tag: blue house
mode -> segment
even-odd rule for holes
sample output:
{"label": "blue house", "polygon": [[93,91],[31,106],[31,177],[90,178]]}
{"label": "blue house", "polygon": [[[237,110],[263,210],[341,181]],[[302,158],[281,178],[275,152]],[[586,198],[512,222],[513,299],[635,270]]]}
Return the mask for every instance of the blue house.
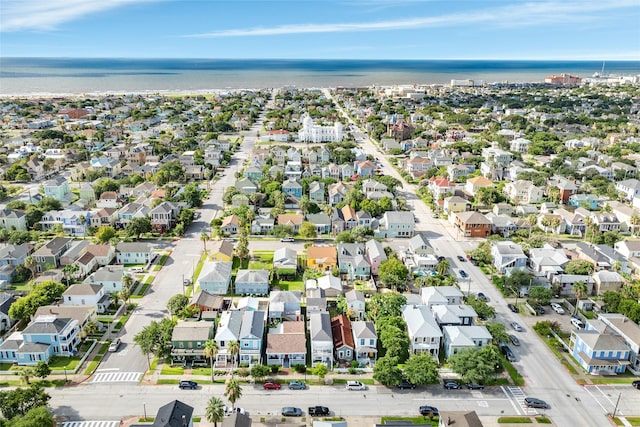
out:
{"label": "blue house", "polygon": [[242,323],[239,334],[239,347],[240,365],[261,363],[262,345],[265,327],[265,311],[245,311],[243,316]]}
{"label": "blue house", "polygon": [[197,282],[200,290],[208,292],[212,294],[225,295],[228,291],[231,278],[232,268],[232,262],[212,262],[210,263],[205,263],[202,269]]}
{"label": "blue house", "polygon": [[261,270],[239,269],[237,272],[235,283],[235,293],[242,295],[266,295],[269,293],[270,271],[265,269]]}
{"label": "blue house", "polygon": [[614,334],[612,330],[600,320],[589,320],[585,328],[573,331],[570,340],[573,345],[572,350],[572,354],[581,366],[591,374],[598,375],[607,375],[623,373],[630,362],[630,356],[631,350],[618,335]]}
{"label": "blue house", "polygon": [[59,318],[55,316],[39,316],[33,321],[20,333],[13,334],[0,345],[0,363],[16,363],[23,366],[34,366],[40,361],[48,362],[53,355],[68,357],[76,355],[80,342],[78,321],[70,318]]}
{"label": "blue house", "polygon": [[293,179],[289,179],[282,183],[282,192],[288,195],[299,199],[302,197],[303,189],[301,184],[297,180]]}
{"label": "blue house", "polygon": [[598,203],[599,199],[597,195],[591,194],[574,194],[569,197],[568,203],[570,206],[579,207],[585,208],[589,210],[598,210]]}

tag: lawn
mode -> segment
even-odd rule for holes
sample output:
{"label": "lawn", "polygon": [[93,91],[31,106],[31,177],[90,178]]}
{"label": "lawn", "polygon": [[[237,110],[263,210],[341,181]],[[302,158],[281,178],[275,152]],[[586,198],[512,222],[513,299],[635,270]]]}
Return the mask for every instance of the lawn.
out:
{"label": "lawn", "polygon": [[184,373],[184,368],[178,367],[163,367],[161,371],[161,375],[183,375]]}
{"label": "lawn", "polygon": [[599,378],[591,378],[591,381],[595,384],[630,384],[635,380],[638,378],[634,376],[626,377],[619,377],[615,376],[617,377]]}
{"label": "lawn", "polygon": [[283,291],[304,291],[304,283],[301,279],[292,281],[282,280],[275,278],[272,283],[274,288],[278,288]]}
{"label": "lawn", "polygon": [[381,421],[384,425],[388,419],[389,421],[396,420],[403,421],[403,423],[414,424],[426,424],[430,423],[433,427],[437,427],[439,424],[438,417],[434,417],[430,421],[428,417],[381,417]]}
{"label": "lawn", "polygon": [[497,421],[498,421],[499,424],[517,424],[532,423],[533,421],[528,417],[499,417]]}
{"label": "lawn", "polygon": [[268,270],[270,271],[273,266],[272,262],[266,262],[261,260],[257,260],[255,261],[249,261],[248,267],[249,269],[258,270]]}
{"label": "lawn", "polygon": [[512,380],[514,385],[519,386],[523,386],[524,384],[524,380],[517,370],[505,357],[501,355],[502,360],[502,364],[505,368],[511,379]]}

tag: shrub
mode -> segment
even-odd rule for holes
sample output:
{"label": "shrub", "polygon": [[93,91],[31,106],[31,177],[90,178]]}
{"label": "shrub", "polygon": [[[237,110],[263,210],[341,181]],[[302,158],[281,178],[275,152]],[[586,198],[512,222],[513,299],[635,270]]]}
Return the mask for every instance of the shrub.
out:
{"label": "shrub", "polygon": [[294,365],[293,368],[297,373],[305,373],[307,369],[306,365],[300,364],[296,364],[298,365]]}

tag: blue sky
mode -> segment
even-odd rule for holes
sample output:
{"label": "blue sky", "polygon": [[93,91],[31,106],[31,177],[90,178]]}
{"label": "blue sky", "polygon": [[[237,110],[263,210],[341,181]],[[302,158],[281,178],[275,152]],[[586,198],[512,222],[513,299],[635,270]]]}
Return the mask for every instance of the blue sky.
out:
{"label": "blue sky", "polygon": [[291,0],[287,1],[260,0],[0,0],[0,56],[41,57],[202,58],[379,59],[497,59],[640,60],[640,0],[521,1],[517,0],[488,1],[482,0],[364,0],[342,1]]}

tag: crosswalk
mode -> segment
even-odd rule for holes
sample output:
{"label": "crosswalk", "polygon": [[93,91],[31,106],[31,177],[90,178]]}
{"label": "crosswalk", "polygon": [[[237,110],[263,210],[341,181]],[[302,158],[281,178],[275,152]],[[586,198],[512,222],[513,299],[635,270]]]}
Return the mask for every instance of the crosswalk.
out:
{"label": "crosswalk", "polygon": [[536,415],[539,413],[533,408],[527,407],[524,402],[525,397],[527,396],[521,388],[516,386],[507,386],[506,388],[513,397],[514,399],[519,405],[524,412],[525,415]]}
{"label": "crosswalk", "polygon": [[138,372],[119,372],[99,372],[95,374],[92,380],[92,383],[103,383],[126,382],[139,382],[143,374],[144,373]]}
{"label": "crosswalk", "polygon": [[62,427],[117,427],[121,426],[120,421],[68,421],[61,424]]}

